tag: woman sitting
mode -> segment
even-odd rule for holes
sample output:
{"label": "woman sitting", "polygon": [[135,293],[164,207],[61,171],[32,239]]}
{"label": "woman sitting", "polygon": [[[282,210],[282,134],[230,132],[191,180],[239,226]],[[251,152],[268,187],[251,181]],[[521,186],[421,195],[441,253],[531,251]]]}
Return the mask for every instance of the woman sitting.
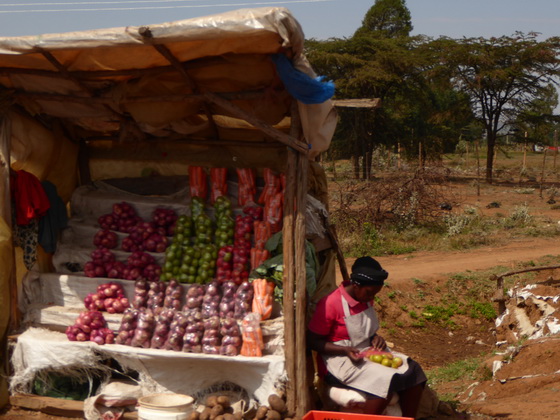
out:
{"label": "woman sitting", "polygon": [[403,354],[392,353],[402,359],[403,363],[399,368],[388,367],[365,359],[361,353],[366,349],[389,352],[384,339],[377,334],[379,323],[372,301],[382,288],[388,274],[374,258],[362,257],[356,260],[352,267],[350,282],[344,282],[334,291],[320,301],[308,327],[308,345],[320,355],[318,359],[319,375],[323,374],[326,383],[333,386],[354,389],[366,394],[366,401],[363,410],[365,414],[383,414],[394,392],[398,394],[403,417],[415,417],[419,408],[420,400],[427,378],[418,363]]}

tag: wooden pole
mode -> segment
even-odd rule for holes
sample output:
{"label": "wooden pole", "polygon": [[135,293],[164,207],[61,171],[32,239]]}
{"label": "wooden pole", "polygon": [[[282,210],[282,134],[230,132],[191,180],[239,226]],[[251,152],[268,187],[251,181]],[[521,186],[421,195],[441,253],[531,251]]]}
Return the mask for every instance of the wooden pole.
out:
{"label": "wooden pole", "polygon": [[542,198],[542,193],[544,180],[545,172],[545,165],[547,153],[547,149],[545,149],[543,154],[543,158],[541,175],[539,197]]}
{"label": "wooden pole", "polygon": [[[11,145],[11,125],[7,113],[0,115],[0,174],[5,183],[0,189],[3,193],[1,200],[0,217],[2,217],[9,228],[12,229],[12,212],[10,182],[10,173],[11,161],[10,157]],[[21,321],[21,315],[18,308],[18,291],[15,264],[15,250],[12,242],[11,268],[8,282],[9,300],[8,298],[9,310],[9,319],[8,328],[10,332],[18,331]]]}
{"label": "wooden pole", "polygon": [[284,265],[283,278],[283,302],[284,324],[284,345],[285,361],[287,376],[287,382],[286,395],[288,410],[291,414],[295,412],[297,387],[295,373],[296,369],[295,356],[294,291],[294,283],[295,279],[293,245],[294,237],[294,198],[296,190],[296,184],[297,152],[288,148],[286,175],[286,188],[284,200],[283,235],[283,261]]}
{"label": "wooden pole", "polygon": [[522,171],[523,173],[526,169],[526,165],[527,149],[527,135],[528,135],[527,131],[525,131],[524,138],[525,138],[523,148],[523,156]]}
{"label": "wooden pole", "polygon": [[401,146],[400,141],[397,145],[397,169],[400,169],[401,167]]}
{"label": "wooden pole", "polygon": [[558,130],[555,130],[554,133],[554,152],[553,169],[555,173],[556,171],[556,164],[558,152]]}
{"label": "wooden pole", "polygon": [[469,144],[467,140],[466,145],[466,154],[465,161],[466,171],[468,171],[469,165]]}
{"label": "wooden pole", "polygon": [[306,334],[307,320],[306,316],[307,310],[306,252],[305,235],[306,230],[305,221],[308,165],[307,156],[302,154],[298,154],[298,165],[297,170],[298,182],[296,186],[295,207],[296,214],[295,219],[294,240],[295,244],[295,272],[296,306],[295,313],[296,383],[298,387],[296,401],[296,418],[301,418],[309,411],[310,405],[310,393],[308,380]]}
{"label": "wooden pole", "polygon": [[477,196],[481,197],[480,196],[480,166],[479,147],[479,140],[477,139],[475,143],[475,149],[477,164],[477,183],[476,181],[477,189]]}

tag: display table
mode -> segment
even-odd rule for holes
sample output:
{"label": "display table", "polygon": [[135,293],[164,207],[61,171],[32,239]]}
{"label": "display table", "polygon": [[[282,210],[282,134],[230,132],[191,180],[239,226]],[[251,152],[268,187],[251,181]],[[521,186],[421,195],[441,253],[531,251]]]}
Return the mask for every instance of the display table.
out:
{"label": "display table", "polygon": [[141,386],[148,392],[171,392],[191,395],[218,382],[230,381],[242,387],[261,404],[266,404],[268,396],[275,392],[275,386],[284,379],[284,357],[272,355],[263,357],[223,356],[187,353],[153,349],[145,349],[113,344],[100,346],[92,342],[69,342],[64,334],[40,328],[29,328],[19,336],[13,352],[12,360],[14,371],[10,386],[13,392],[29,392],[36,374],[44,369],[63,372],[69,376],[76,375],[83,378],[90,370],[110,374],[110,368],[102,362],[110,358],[114,359],[125,369],[133,370],[139,373]]}

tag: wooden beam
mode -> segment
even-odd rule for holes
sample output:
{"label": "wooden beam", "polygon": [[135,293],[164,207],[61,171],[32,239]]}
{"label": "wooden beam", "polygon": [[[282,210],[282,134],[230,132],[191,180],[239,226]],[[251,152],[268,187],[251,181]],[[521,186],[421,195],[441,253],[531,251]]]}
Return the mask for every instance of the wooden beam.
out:
{"label": "wooden beam", "polygon": [[[181,74],[184,80],[194,93],[199,93],[200,91],[194,80],[192,78],[188,73],[184,64],[180,62],[164,44],[159,43],[154,39],[149,27],[140,27],[138,31],[145,41],[150,44]],[[206,103],[204,103],[203,107],[211,128],[215,139],[219,139],[219,133],[211,112],[210,109]]]}
{"label": "wooden beam", "polygon": [[[43,49],[39,49],[42,55],[67,79],[71,81],[91,98],[96,97],[95,92],[86,85],[80,80],[74,77],[50,52]],[[108,114],[113,116],[120,121],[123,128],[122,133],[124,135],[126,134],[124,129],[126,129],[137,137],[141,138],[145,138],[146,134],[139,128],[135,121],[122,115],[106,104],[102,104],[103,108],[108,112]]]}
{"label": "wooden beam", "polygon": [[[116,104],[115,98],[110,96],[98,96],[94,97],[88,96],[82,96],[46,93],[40,92],[30,92],[15,90],[12,93],[14,97],[21,97],[30,99],[57,102],[70,102],[90,104],[92,103],[99,104]],[[126,97],[119,99],[119,103],[140,103],[163,102],[183,102],[191,100],[206,100],[206,95],[199,93],[197,94],[185,94],[163,95]],[[258,99],[264,97],[264,90],[258,90],[256,91],[222,92],[216,94],[225,99],[232,100],[249,100]]]}
{"label": "wooden beam", "polygon": [[297,140],[292,136],[282,132],[256,118],[234,104],[222,98],[215,94],[207,92],[205,95],[209,101],[225,109],[237,117],[246,121],[272,138],[284,144],[305,155],[308,155],[308,148],[306,144]]}

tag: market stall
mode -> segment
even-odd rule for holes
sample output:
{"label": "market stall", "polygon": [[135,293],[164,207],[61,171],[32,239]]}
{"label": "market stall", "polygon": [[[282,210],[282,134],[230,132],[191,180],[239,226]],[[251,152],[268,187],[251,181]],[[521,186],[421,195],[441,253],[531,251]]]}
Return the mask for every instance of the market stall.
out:
{"label": "market stall", "polygon": [[[2,209],[0,216],[0,334],[4,343],[8,333],[21,333],[14,351],[12,390],[27,387],[35,373],[45,366],[66,368],[109,358],[140,372],[148,389],[190,393],[219,379],[236,382],[261,403],[278,386],[285,387],[289,412],[301,416],[309,406],[309,383],[305,343],[305,323],[309,299],[327,290],[334,280],[333,257],[326,227],[325,176],[312,160],[327,148],[337,120],[330,99],[332,86],[318,81],[303,54],[303,33],[295,18],[284,8],[247,9],[196,19],[153,25],[30,37],[0,38],[0,108],[2,121],[0,139]],[[228,275],[238,289],[247,284],[255,288],[247,256],[254,248],[260,264],[268,258],[263,249],[275,231],[281,238],[274,245],[282,263],[281,281],[283,298],[270,320],[260,323],[265,343],[262,356],[233,353],[181,351],[113,343],[102,333],[104,345],[74,339],[81,332],[66,330],[91,303],[91,295],[112,282],[118,284],[120,294],[134,310],[146,309],[133,305],[142,278],[169,286],[179,275],[177,293],[183,306],[193,285],[217,280],[218,251],[227,246],[245,250],[240,264],[248,266]],[[214,246],[213,270],[173,271],[171,245],[181,242],[175,229],[182,215],[193,226],[182,248]],[[243,236],[243,220],[249,228],[243,240],[230,235],[223,244],[216,241],[219,221],[218,197],[224,197],[230,207],[225,220],[239,221],[234,233]],[[36,212],[23,221],[19,219],[24,188],[38,182],[46,193],[50,206],[42,206],[32,193],[25,202]],[[115,335],[124,323],[121,309],[128,305],[112,302],[110,310],[104,307],[103,320]],[[308,247],[314,241],[315,270],[310,277]],[[99,272],[98,258],[109,258],[114,265]],[[256,234],[256,222],[269,224],[268,235]],[[147,238],[160,220],[158,236]],[[0,388],[3,406],[6,395],[4,382]],[[38,346],[43,348],[42,358],[33,352]],[[203,230],[207,219],[212,231]]]}

